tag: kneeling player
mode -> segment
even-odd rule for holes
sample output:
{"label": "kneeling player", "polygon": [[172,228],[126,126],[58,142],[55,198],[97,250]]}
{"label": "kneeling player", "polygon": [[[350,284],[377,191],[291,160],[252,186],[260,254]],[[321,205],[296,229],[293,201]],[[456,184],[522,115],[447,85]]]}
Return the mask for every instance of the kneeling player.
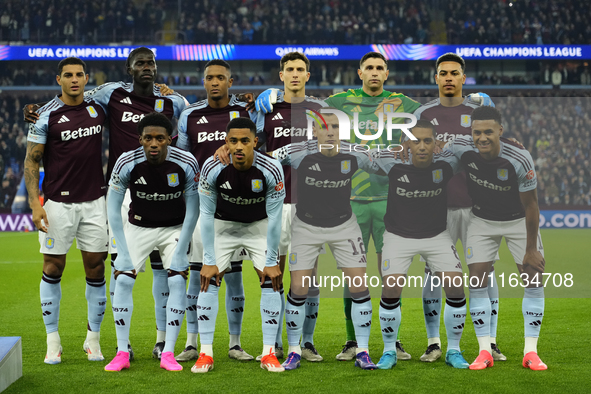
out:
{"label": "kneeling player", "polygon": [[292,226],[292,247],[290,257],[291,286],[287,299],[285,320],[289,347],[289,354],[283,365],[288,371],[300,367],[301,354],[300,341],[305,318],[305,304],[315,262],[323,245],[327,243],[336,259],[338,268],[342,269],[345,276],[351,278],[349,285],[353,302],[352,315],[358,345],[355,365],[368,370],[377,369],[368,354],[368,344],[371,326],[372,308],[369,292],[363,280],[355,281],[354,278],[362,278],[366,273],[366,257],[364,252],[361,232],[355,216],[352,212],[349,200],[351,189],[351,178],[358,168],[375,171],[370,164],[369,156],[363,151],[357,153],[351,144],[339,141],[339,123],[336,115],[327,115],[323,111],[325,123],[328,128],[315,124],[314,135],[319,139],[288,145],[273,152],[273,156],[280,158],[283,164],[289,164],[298,170],[298,199],[295,217]]}
{"label": "kneeling player", "polygon": [[452,367],[466,369],[469,365],[460,353],[460,343],[466,315],[466,301],[462,285],[462,270],[459,258],[446,226],[447,216],[447,183],[461,168],[459,161],[449,152],[433,156],[436,134],[433,125],[428,121],[421,119],[411,131],[417,140],[410,141],[412,160],[409,165],[395,159],[393,153],[383,152],[376,163],[389,177],[388,203],[385,218],[384,250],[382,266],[383,288],[379,314],[384,344],[384,353],[377,365],[379,369],[389,369],[397,364],[396,341],[401,319],[400,297],[404,286],[407,272],[414,256],[420,254],[425,257],[432,271],[438,274],[446,293],[446,305],[444,317],[448,341],[448,349],[446,355],[446,363]]}
{"label": "kneeling player", "polygon": [[535,370],[544,370],[548,368],[537,355],[537,344],[544,312],[544,291],[542,277],[545,263],[541,238],[539,232],[539,211],[536,192],[537,180],[533,161],[528,151],[501,137],[503,130],[501,113],[493,107],[478,107],[472,113],[472,137],[458,137],[450,148],[463,165],[467,173],[468,190],[473,202],[472,215],[468,229],[467,262],[470,273],[470,285],[478,284],[470,289],[470,311],[480,348],[479,355],[469,369],[482,369],[493,366],[494,362],[491,353],[490,328],[491,305],[487,290],[488,276],[501,241],[504,236],[516,263],[525,287],[522,307],[525,331],[525,341],[523,366]]}
{"label": "kneeling player", "polygon": [[[168,284],[170,291],[166,307],[167,326],[164,350],[161,356],[161,368],[171,371],[179,371],[183,369],[174,358],[174,348],[185,313],[186,279],[189,265],[187,255],[192,234],[199,216],[197,181],[199,177],[199,166],[191,154],[171,146],[172,123],[162,114],[153,113],[144,117],[138,124],[141,147],[120,156],[115,165],[110,182],[110,191],[107,205],[109,220],[113,230],[118,248],[118,256],[115,262],[115,275],[116,283],[113,301],[113,310],[116,327],[118,349],[127,349],[133,305],[132,292],[138,272],[143,271],[146,260],[154,248],[158,248],[162,257],[164,269],[168,270]],[[119,371],[129,367],[129,353],[120,350],[112,361],[105,367],[105,371]],[[127,187],[131,190],[131,202],[129,214],[129,223],[123,231],[121,207]]]}
{"label": "kneeling player", "polygon": [[260,280],[262,291],[260,305],[263,335],[263,356],[261,360],[261,368],[274,372],[283,372],[283,368],[275,356],[274,347],[281,304],[279,292],[281,285],[281,274],[277,261],[277,252],[281,228],[282,207],[285,194],[283,172],[280,165],[276,160],[253,150],[257,143],[255,123],[247,118],[235,118],[228,123],[226,130],[226,141],[232,157],[232,164],[226,165],[211,158],[205,162],[199,188],[201,199],[201,231],[204,248],[203,266],[201,270],[201,291],[197,303],[201,348],[200,357],[190,371],[197,373],[207,372],[213,368],[213,352],[212,347],[218,308],[218,293],[221,279],[226,271],[231,269],[230,260],[236,249],[244,247],[250,255]]}

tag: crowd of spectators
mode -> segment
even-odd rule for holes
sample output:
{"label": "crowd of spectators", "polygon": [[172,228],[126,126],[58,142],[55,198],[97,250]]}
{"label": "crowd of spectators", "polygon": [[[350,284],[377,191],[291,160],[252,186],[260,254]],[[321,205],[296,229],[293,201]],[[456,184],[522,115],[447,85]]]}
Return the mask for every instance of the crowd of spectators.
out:
{"label": "crowd of spectators", "polygon": [[[128,1],[124,0],[108,0],[104,1],[80,0],[74,2],[65,0],[2,0],[2,8],[0,12],[0,41],[53,44],[76,44],[89,45],[104,43],[129,41],[134,42],[148,42],[153,41],[155,32],[161,30],[167,15],[166,1],[160,0]],[[141,3],[141,7],[136,6]]]}
{"label": "crowd of spectators", "polygon": [[591,44],[591,3],[584,0],[515,0],[479,1],[457,0],[446,2],[445,16],[447,32],[447,39],[449,44],[533,44],[537,45],[548,44]]}
{"label": "crowd of spectators", "polygon": [[[525,97],[521,92],[506,91],[501,94],[512,97],[497,97],[493,98],[504,117],[505,136],[517,138],[530,152],[535,161],[538,174],[538,185],[539,203],[542,208],[553,207],[557,208],[584,207],[591,208],[591,168],[590,164],[591,144],[591,97],[582,97],[580,92],[568,93],[574,97],[558,97],[557,91],[542,91],[543,97]],[[22,119],[22,107],[25,103],[48,101],[52,96],[15,97],[4,93],[0,98],[0,178],[2,182],[0,190],[0,212],[8,212],[22,175],[26,148],[26,125]],[[437,94],[435,89],[426,92],[414,91],[405,93],[424,102]],[[106,136],[103,146],[105,164],[108,156]],[[325,92],[311,91],[319,97]],[[202,93],[193,94],[196,98],[202,98]],[[589,92],[582,95],[590,96]]]}
{"label": "crowd of spectators", "polygon": [[549,98],[512,97],[504,99],[496,99],[497,106],[503,114],[508,135],[516,137],[531,152],[536,164],[538,176],[538,195],[540,207],[557,204],[569,206],[576,205],[591,206],[590,186],[591,182],[590,163],[591,141],[591,119],[589,113],[591,109],[591,97],[557,97]]}
{"label": "crowd of spectators", "polygon": [[373,0],[365,3],[353,0],[312,0],[304,2],[262,0],[258,1],[244,0],[231,0],[220,2],[206,0],[199,2],[195,2],[183,10],[178,18],[178,27],[184,34],[184,42],[194,44],[320,44],[429,43],[429,26],[431,18],[426,2],[415,0]]}
{"label": "crowd of spectators", "polygon": [[[447,38],[448,44],[591,44],[591,4],[584,0],[492,0],[457,0],[452,2],[408,0],[372,0],[364,2],[353,0],[310,0],[303,2],[280,0],[240,0],[183,2],[179,13],[177,0],[140,0],[136,1],[112,0],[101,2],[86,0],[71,2],[64,0],[3,0],[0,15],[0,41],[15,41],[38,43],[91,44],[130,41],[135,44],[153,42],[157,39],[155,32],[165,29],[178,31],[176,42],[190,44],[346,44],[424,44]],[[445,35],[441,37],[430,30],[433,19],[443,20]]]}

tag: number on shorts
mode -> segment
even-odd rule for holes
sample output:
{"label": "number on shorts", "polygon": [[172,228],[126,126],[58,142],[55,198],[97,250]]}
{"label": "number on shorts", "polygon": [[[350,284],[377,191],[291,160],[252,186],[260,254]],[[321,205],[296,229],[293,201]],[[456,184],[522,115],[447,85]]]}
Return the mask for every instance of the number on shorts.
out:
{"label": "number on shorts", "polygon": [[363,239],[360,237],[358,237],[357,241],[359,244],[360,253],[358,250],[357,252],[357,250],[355,241],[351,239],[348,239],[349,244],[350,243],[353,250],[353,255],[355,256],[361,254],[359,253],[364,254],[366,253],[364,247]]}

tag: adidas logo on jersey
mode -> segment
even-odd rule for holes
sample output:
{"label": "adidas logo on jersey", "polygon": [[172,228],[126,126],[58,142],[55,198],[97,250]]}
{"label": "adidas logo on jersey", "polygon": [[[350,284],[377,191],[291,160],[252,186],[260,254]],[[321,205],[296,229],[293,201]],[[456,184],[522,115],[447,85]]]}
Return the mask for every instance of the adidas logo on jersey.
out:
{"label": "adidas logo on jersey", "polygon": [[283,120],[283,118],[281,114],[279,113],[278,113],[271,119],[274,120]]}
{"label": "adidas logo on jersey", "polygon": [[197,122],[197,124],[204,124],[209,123],[205,117],[206,116],[202,116]]}
{"label": "adidas logo on jersey", "polygon": [[402,176],[403,177],[398,178],[398,181],[406,183],[410,183],[410,181],[407,175],[406,174]]}
{"label": "adidas logo on jersey", "polygon": [[478,170],[478,168],[474,162],[470,162],[472,163],[468,164],[468,166],[476,170]]}
{"label": "adidas logo on jersey", "polygon": [[318,163],[315,164],[309,167],[310,170],[317,171],[321,171],[321,170]]}
{"label": "adidas logo on jersey", "polygon": [[136,180],[134,184],[145,185],[147,185],[147,183],[142,175],[140,178]]}
{"label": "adidas logo on jersey", "polygon": [[439,124],[436,118],[433,118],[431,121],[432,124],[435,125],[439,125]]}
{"label": "adidas logo on jersey", "polygon": [[121,103],[130,104],[131,106],[132,102],[131,99],[128,97],[126,97],[121,100],[120,101]]}
{"label": "adidas logo on jersey", "polygon": [[361,107],[358,105],[356,106],[349,111],[351,112],[362,112]]}
{"label": "adidas logo on jersey", "polygon": [[58,122],[59,123],[63,123],[68,122],[71,120],[64,115],[62,115],[62,116]]}
{"label": "adidas logo on jersey", "polygon": [[220,188],[231,190],[232,188],[229,182],[230,181],[227,181],[221,185]]}

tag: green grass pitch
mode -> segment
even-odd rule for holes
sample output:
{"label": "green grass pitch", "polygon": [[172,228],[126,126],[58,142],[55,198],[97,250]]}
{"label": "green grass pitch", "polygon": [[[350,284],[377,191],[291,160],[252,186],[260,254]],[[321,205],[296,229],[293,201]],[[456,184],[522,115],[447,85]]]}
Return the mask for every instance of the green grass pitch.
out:
{"label": "green grass pitch", "polygon": [[[496,266],[497,273],[506,272],[506,282],[501,294],[498,345],[509,360],[483,371],[454,370],[441,360],[431,364],[419,362],[419,358],[426,348],[426,337],[418,289],[406,289],[403,295],[403,318],[400,337],[413,360],[399,362],[393,370],[363,371],[353,367],[353,362],[337,362],[334,357],[340,351],[345,339],[342,302],[337,296],[340,290],[330,295],[323,289],[315,340],[316,347],[325,360],[315,364],[304,361],[298,370],[276,374],[263,371],[257,362],[239,362],[227,358],[228,339],[222,287],[214,348],[215,369],[207,374],[191,374],[189,362],[181,373],[167,372],[159,368],[159,362],[150,357],[155,340],[155,326],[150,271],[140,275],[134,290],[134,310],[131,331],[131,339],[136,359],[129,370],[118,373],[106,373],[102,367],[115,356],[115,331],[109,302],[102,328],[101,343],[105,362],[88,362],[82,349],[86,328],[85,280],[80,254],[75,248],[70,252],[62,283],[62,297],[59,330],[64,350],[61,365],[45,365],[43,361],[46,349],[45,332],[39,305],[39,287],[42,265],[36,233],[0,233],[0,336],[21,336],[23,343],[23,377],[9,387],[5,393],[35,393],[216,392],[394,392],[420,392],[431,391],[460,393],[491,392],[589,392],[584,388],[588,379],[591,295],[591,278],[587,248],[591,230],[543,230],[547,273],[573,274],[573,287],[547,288],[544,321],[538,348],[540,356],[549,366],[548,371],[536,372],[521,367],[523,344],[523,320],[521,312],[521,288],[509,289],[508,274],[517,272],[504,242]],[[250,263],[246,261],[244,272],[246,303],[242,340],[242,347],[253,356],[261,352],[262,340],[257,279]],[[374,313],[369,352],[376,363],[382,353],[382,343],[377,316],[380,289],[373,289]],[[478,347],[472,325],[468,316],[462,342],[465,357],[470,363],[477,355]],[[321,258],[321,275],[339,274],[329,253]],[[375,253],[369,250],[369,275],[376,275]],[[416,259],[408,275],[421,275],[423,267]],[[184,325],[174,354],[183,348],[186,337]],[[441,337],[445,348],[445,331],[442,326]]]}

